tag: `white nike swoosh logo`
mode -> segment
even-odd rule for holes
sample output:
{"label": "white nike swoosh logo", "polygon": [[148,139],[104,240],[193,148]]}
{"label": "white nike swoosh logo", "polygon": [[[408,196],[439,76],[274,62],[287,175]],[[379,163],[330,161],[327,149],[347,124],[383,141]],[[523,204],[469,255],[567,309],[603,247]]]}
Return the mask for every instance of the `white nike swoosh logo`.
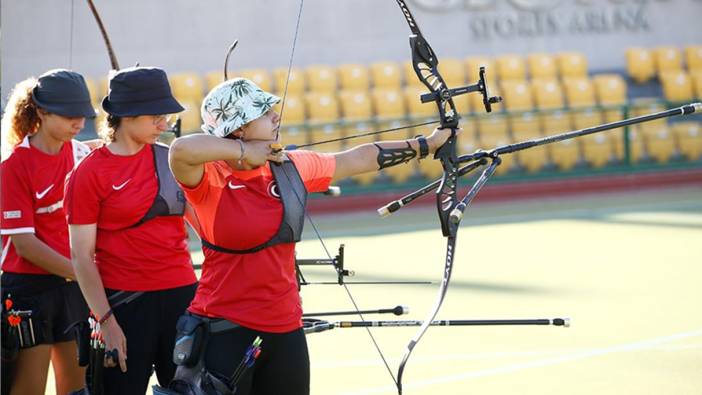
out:
{"label": "white nike swoosh logo", "polygon": [[113,185],[112,186],[113,189],[117,191],[122,189],[127,183],[131,181],[131,179],[129,179],[123,183],[122,184],[117,186]]}
{"label": "white nike swoosh logo", "polygon": [[234,185],[230,180],[228,183],[228,187],[233,190],[244,188],[247,186],[243,185]]}
{"label": "white nike swoosh logo", "polygon": [[36,192],[35,195],[36,195],[36,199],[41,199],[53,188],[54,184],[51,184],[50,186],[43,191],[41,192]]}

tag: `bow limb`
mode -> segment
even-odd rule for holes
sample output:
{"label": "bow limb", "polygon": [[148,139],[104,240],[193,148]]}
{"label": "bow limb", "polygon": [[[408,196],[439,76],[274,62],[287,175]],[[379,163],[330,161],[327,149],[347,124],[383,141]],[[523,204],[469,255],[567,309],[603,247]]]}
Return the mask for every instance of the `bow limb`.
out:
{"label": "bow limb", "polygon": [[449,220],[450,212],[458,205],[457,193],[457,182],[458,164],[456,150],[456,129],[458,125],[458,115],[452,98],[452,94],[438,70],[438,59],[431,47],[423,36],[411,12],[403,0],[396,0],[406,19],[412,33],[409,39],[412,52],[412,59],[413,67],[418,78],[430,90],[430,95],[436,104],[440,119],[440,128],[451,128],[451,134],[443,146],[439,148],[435,154],[435,158],[441,162],[443,170],[443,176],[437,192],[437,208],[442,228],[442,232],[447,239],[447,246],[443,276],[435,303],[433,307],[418,330],[406,346],[406,350],[397,372],[397,383],[398,394],[402,394],[402,378],[406,365],[413,350],[436,317],[445,298],[450,281],[453,266],[455,245],[458,225]]}
{"label": "bow limb", "polygon": [[108,35],[100,16],[92,0],[87,0],[87,2],[95,19],[104,41],[107,49],[110,60],[111,66],[113,70],[119,70],[120,68],[115,54]]}

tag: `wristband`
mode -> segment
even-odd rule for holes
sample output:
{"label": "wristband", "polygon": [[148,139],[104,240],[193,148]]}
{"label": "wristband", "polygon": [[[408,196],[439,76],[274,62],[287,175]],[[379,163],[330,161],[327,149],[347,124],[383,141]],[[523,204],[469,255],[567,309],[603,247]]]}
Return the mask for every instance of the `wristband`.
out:
{"label": "wristband", "polygon": [[421,160],[427,157],[429,153],[429,147],[426,138],[419,134],[416,138],[418,142],[419,146],[419,153],[418,160]]}

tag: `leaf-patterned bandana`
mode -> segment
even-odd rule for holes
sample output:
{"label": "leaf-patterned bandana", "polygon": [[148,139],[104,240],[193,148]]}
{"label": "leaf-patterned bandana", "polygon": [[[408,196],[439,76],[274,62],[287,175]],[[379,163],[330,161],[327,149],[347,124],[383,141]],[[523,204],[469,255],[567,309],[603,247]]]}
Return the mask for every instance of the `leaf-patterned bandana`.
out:
{"label": "leaf-patterned bandana", "polygon": [[203,124],[201,128],[205,133],[221,137],[225,137],[244,125],[260,117],[269,111],[281,98],[264,91],[250,80],[243,78],[234,78],[219,84],[209,92],[203,101],[201,109]]}

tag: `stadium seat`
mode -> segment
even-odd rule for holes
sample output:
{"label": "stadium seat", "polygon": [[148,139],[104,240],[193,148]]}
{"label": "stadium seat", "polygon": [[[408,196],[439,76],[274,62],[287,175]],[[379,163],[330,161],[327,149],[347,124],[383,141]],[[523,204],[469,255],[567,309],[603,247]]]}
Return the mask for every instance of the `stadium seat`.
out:
{"label": "stadium seat", "polygon": [[287,145],[294,145],[298,146],[306,144],[308,135],[307,130],[304,126],[299,125],[293,126],[283,123],[280,133],[281,135],[282,144]]}
{"label": "stadium seat", "polygon": [[[542,137],[541,131],[540,120],[532,113],[521,113],[523,114],[510,116],[509,121],[513,142],[517,143],[535,139]],[[519,164],[528,172],[535,172],[541,169],[549,160],[548,145],[544,145],[517,152],[515,154]]]}
{"label": "stadium seat", "polygon": [[686,121],[682,122],[674,123],[671,127],[674,135],[676,139],[679,150],[685,158],[691,161],[697,161],[702,159],[702,123],[693,121]]}
{"label": "stadium seat", "polygon": [[339,119],[338,103],[336,97],[330,93],[311,92],[305,95],[305,103],[308,114],[308,121],[313,123],[326,122],[337,122]]}
{"label": "stadium seat", "polygon": [[702,69],[698,69],[700,70],[695,70],[690,72],[690,78],[691,78],[694,90],[694,96],[698,99],[702,99]]}
{"label": "stadium seat", "polygon": [[344,90],[339,93],[339,100],[342,118],[346,121],[351,121],[366,120],[372,117],[372,103],[369,94],[365,91]]}
{"label": "stadium seat", "polygon": [[596,126],[602,124],[602,115],[601,111],[590,108],[579,110],[571,111],[572,122],[573,128],[577,130],[591,127]]}
{"label": "stadium seat", "polygon": [[[479,136],[479,140],[483,142],[483,136],[496,135],[494,136],[508,135],[509,128],[507,118],[501,114],[488,114],[477,117],[475,122]],[[495,148],[491,147],[481,146],[481,148],[486,149]]]}
{"label": "stadium seat", "polygon": [[[505,55],[501,55],[496,58],[496,68],[501,80],[526,80],[526,65],[524,60],[521,56],[512,54],[507,54]],[[496,78],[491,76],[490,78]]]}
{"label": "stadium seat", "polygon": [[273,70],[273,79],[275,83],[275,91],[282,97],[286,90],[286,84],[287,86],[287,94],[296,94],[300,95],[304,93],[306,85],[305,82],[305,75],[300,69],[292,68],[289,74],[287,66],[282,68],[277,68]]}
{"label": "stadium seat", "polygon": [[[321,124],[323,125],[311,126],[308,130],[308,143],[313,143],[342,138],[345,134],[343,128],[333,124]],[[337,141],[318,145],[308,148],[320,152],[341,152],[344,148],[344,141]]]}
{"label": "stadium seat", "polygon": [[625,104],[627,99],[627,88],[626,83],[620,75],[616,74],[601,74],[593,77],[596,95],[598,103],[602,106],[613,106]]}
{"label": "stadium seat", "polygon": [[224,82],[224,79],[222,71],[213,71],[205,74],[205,79],[206,87],[208,92],[212,90],[214,87],[223,82]]}
{"label": "stadium seat", "polygon": [[534,108],[533,100],[529,82],[522,80],[523,81],[515,80],[503,80],[501,84],[501,92],[504,100],[503,102],[506,110],[511,111],[528,111]]}
{"label": "stadium seat", "polygon": [[687,69],[691,72],[696,70],[702,72],[702,45],[693,45],[685,47],[684,52]]}
{"label": "stadium seat", "polygon": [[553,79],[558,78],[558,73],[555,58],[551,55],[543,53],[532,53],[527,56],[527,62],[529,70],[529,73],[532,79]]}
{"label": "stadium seat", "polygon": [[170,82],[173,94],[178,101],[184,101],[201,102],[204,96],[204,87],[203,82],[199,75],[195,73],[172,73],[169,77]]}
{"label": "stadium seat", "polygon": [[674,102],[681,102],[690,100],[694,97],[693,90],[693,84],[689,75],[685,72],[681,70],[676,71],[668,71],[660,73],[660,78],[662,85],[665,99]]}
{"label": "stadium seat", "polygon": [[[465,94],[459,96],[453,97],[454,104],[458,113],[466,115],[472,111],[470,97],[471,94]],[[478,110],[484,111],[484,107],[482,105]],[[480,96],[480,94],[476,93],[471,93],[474,95]]]}
{"label": "stadium seat", "polygon": [[378,62],[370,64],[370,71],[374,88],[389,88],[399,90],[402,85],[402,73],[397,63],[386,61],[384,62]]}
{"label": "stadium seat", "polygon": [[179,100],[180,104],[184,107],[184,111],[178,114],[181,120],[181,134],[183,135],[201,132],[200,101],[184,100]]}
{"label": "stadium seat", "polygon": [[595,95],[595,89],[591,80],[585,76],[580,78],[567,78],[563,81],[569,108],[575,108],[592,107],[596,105]]}
{"label": "stadium seat", "polygon": [[676,153],[677,149],[675,139],[666,122],[659,129],[654,132],[651,130],[644,136],[648,155],[660,163],[667,163]]}
{"label": "stadium seat", "polygon": [[258,85],[262,89],[269,92],[273,91],[273,80],[271,75],[269,71],[264,69],[248,69],[246,70],[242,70],[234,73],[235,76],[249,79]]}
{"label": "stadium seat", "polygon": [[283,116],[281,123],[285,125],[291,125],[289,124],[298,125],[304,123],[306,111],[305,110],[305,102],[302,96],[294,94],[288,94],[284,102],[282,101],[275,105],[274,110]]}
{"label": "stadium seat", "polygon": [[463,63],[460,60],[451,58],[442,58],[438,66],[439,71],[444,79],[446,83],[449,87],[454,88],[465,85],[466,83],[466,76]]}
{"label": "stadium seat", "polygon": [[632,47],[625,50],[626,58],[626,63],[627,73],[636,83],[645,83],[655,76],[656,72],[656,68],[653,56],[648,49],[636,47]]}
{"label": "stadium seat", "polygon": [[585,160],[591,167],[598,168],[605,166],[614,156],[614,150],[611,137],[605,132],[597,133],[591,135],[583,136],[581,140],[583,147],[583,155]]}
{"label": "stadium seat", "polygon": [[557,54],[557,61],[559,73],[562,78],[579,77],[586,77],[588,74],[588,67],[587,60],[583,54],[578,52],[563,52]]}
{"label": "stadium seat", "polygon": [[370,84],[369,70],[365,65],[357,64],[343,64],[338,67],[338,73],[340,81],[340,88],[343,90],[361,90],[368,91]]}
{"label": "stadium seat", "polygon": [[94,79],[87,77],[85,77],[85,82],[91,97],[91,103],[93,103],[93,106],[99,106],[105,94],[100,91],[98,87],[98,82]]}
{"label": "stadium seat", "polygon": [[677,71],[682,70],[682,56],[681,52],[677,47],[669,46],[663,46],[654,48],[653,52],[656,71],[659,74],[671,71]]}
{"label": "stadium seat", "polygon": [[[548,144],[548,152],[550,152],[550,161],[561,170],[567,170],[572,168],[579,160],[580,150],[576,139],[572,139],[561,142]],[[541,123],[544,136],[551,136],[572,130],[570,114],[560,111],[553,111],[541,114]]]}
{"label": "stadium seat", "polygon": [[479,79],[479,73],[480,67],[486,67],[486,78],[491,81],[496,81],[498,78],[498,71],[495,65],[495,62],[491,58],[478,56],[476,57],[467,57],[465,60],[467,81],[472,84],[477,82]]}
{"label": "stadium seat", "polygon": [[435,102],[422,103],[419,99],[421,94],[427,93],[427,87],[415,85],[413,86],[407,86],[404,91],[404,95],[409,114],[413,118],[423,118],[434,117],[438,114]]}
{"label": "stadium seat", "polygon": [[396,119],[405,117],[407,112],[406,110],[405,101],[402,92],[396,89],[388,88],[376,88],[371,91],[371,98],[375,115],[380,119]]}
{"label": "stadium seat", "polygon": [[552,109],[559,109],[564,107],[564,100],[561,85],[557,79],[537,79],[532,81],[532,92],[533,92],[537,109],[541,110]]}
{"label": "stadium seat", "polygon": [[309,65],[305,70],[305,78],[308,84],[308,90],[314,92],[318,92],[331,93],[336,91],[338,83],[336,70],[333,67],[325,65]]}

